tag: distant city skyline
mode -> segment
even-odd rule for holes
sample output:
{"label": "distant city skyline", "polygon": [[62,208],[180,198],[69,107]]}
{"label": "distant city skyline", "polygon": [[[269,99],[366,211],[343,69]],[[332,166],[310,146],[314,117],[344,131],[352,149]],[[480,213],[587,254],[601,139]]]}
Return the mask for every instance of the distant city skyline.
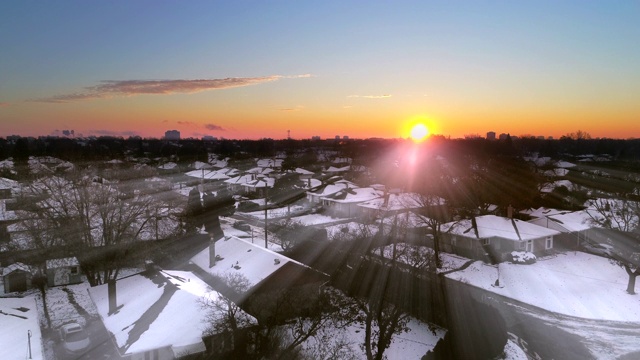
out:
{"label": "distant city skyline", "polygon": [[0,135],[45,136],[67,128],[86,136],[134,136],[162,138],[167,129],[179,130],[182,138],[206,136],[231,139],[286,138],[303,139],[345,136],[352,138],[407,138],[412,125],[423,122],[431,133],[459,139],[467,134],[506,133],[516,136],[527,134],[557,138],[580,129],[598,138],[640,138],[640,27],[640,2],[524,1],[508,3],[494,1],[432,2],[405,1],[359,3],[336,1],[318,3],[290,1],[272,3],[192,1],[181,3],[147,1],[123,2],[74,2],[5,2],[0,7]]}

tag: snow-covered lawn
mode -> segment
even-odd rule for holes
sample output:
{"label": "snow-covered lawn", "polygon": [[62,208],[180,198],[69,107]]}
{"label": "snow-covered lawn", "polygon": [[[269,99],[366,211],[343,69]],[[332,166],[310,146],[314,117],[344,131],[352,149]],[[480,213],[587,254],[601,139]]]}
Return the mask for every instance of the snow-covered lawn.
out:
{"label": "snow-covered lawn", "polygon": [[[433,349],[438,341],[443,337],[447,330],[440,328],[436,328],[435,334],[430,330],[427,324],[411,317],[407,325],[408,331],[395,334],[392,339],[392,343],[384,353],[387,359],[392,360],[419,359],[429,351]],[[325,329],[324,334],[329,336],[319,338],[314,336],[310,338],[302,345],[307,351],[313,353],[313,349],[320,347],[326,348],[335,347],[338,342],[348,345],[349,350],[349,354],[357,359],[366,358],[363,347],[365,332],[364,325],[358,323],[354,323],[343,328],[329,328]]]}
{"label": "snow-covered lawn", "polygon": [[311,214],[290,218],[293,220],[301,223],[306,226],[323,224],[335,222],[341,219],[336,219],[329,216],[318,214]]}
{"label": "snow-covered lawn", "polygon": [[[294,214],[303,210],[304,210],[304,207],[297,205],[292,205],[289,210],[286,206],[284,207],[271,209],[267,210],[267,218],[270,219],[278,218],[287,216],[289,214]],[[259,219],[264,219],[264,210],[259,210],[261,211],[257,211],[245,213],[247,215]]]}
{"label": "snow-covered lawn", "polygon": [[462,281],[474,286],[542,308],[550,311],[583,318],[620,321],[640,322],[640,295],[627,295],[626,290],[628,277],[624,269],[611,263],[605,258],[581,252],[568,252],[552,258],[544,258],[531,265],[519,265],[507,263],[500,264],[500,287],[493,287],[498,275],[498,268],[478,261],[465,270],[448,274],[449,278]]}

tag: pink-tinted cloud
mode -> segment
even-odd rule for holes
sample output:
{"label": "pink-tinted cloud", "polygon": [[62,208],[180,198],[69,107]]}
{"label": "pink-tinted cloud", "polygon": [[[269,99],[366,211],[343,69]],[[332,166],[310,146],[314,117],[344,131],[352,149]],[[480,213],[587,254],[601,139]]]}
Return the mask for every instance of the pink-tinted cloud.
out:
{"label": "pink-tinted cloud", "polygon": [[214,131],[226,131],[223,127],[215,124],[205,124],[204,126],[207,130]]}
{"label": "pink-tinted cloud", "polygon": [[188,94],[205,91],[216,90],[254,85],[278,80],[284,78],[307,78],[312,76],[308,74],[288,76],[276,75],[259,77],[239,78],[209,79],[181,80],[131,80],[117,81],[109,80],[103,81],[98,85],[85,88],[84,92],[62,95],[58,95],[50,97],[32,100],[38,102],[65,103],[75,101],[93,99],[141,95],[145,94],[150,95],[184,93]]}
{"label": "pink-tinted cloud", "polygon": [[177,121],[177,124],[187,126],[191,126],[195,125],[195,123],[188,121]]}
{"label": "pink-tinted cloud", "polygon": [[11,106],[10,105],[10,103],[6,102],[0,102],[0,108],[5,107]]}

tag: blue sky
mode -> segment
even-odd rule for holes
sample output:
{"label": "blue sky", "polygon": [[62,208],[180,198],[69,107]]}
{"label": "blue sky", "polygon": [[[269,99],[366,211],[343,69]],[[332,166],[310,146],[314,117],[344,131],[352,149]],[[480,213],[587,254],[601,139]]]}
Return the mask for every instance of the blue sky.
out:
{"label": "blue sky", "polygon": [[[38,131],[47,133],[66,126],[87,132],[95,128],[92,118],[101,123],[114,119],[112,131],[137,131],[144,136],[159,136],[169,124],[178,127],[178,121],[195,125],[182,131],[199,133],[198,124],[217,123],[228,132],[211,135],[234,137],[276,136],[291,127],[304,138],[313,134],[330,136],[341,130],[354,135],[393,137],[401,135],[400,125],[418,119],[431,125],[432,131],[458,136],[489,131],[560,136],[579,127],[595,135],[619,137],[624,133],[640,136],[638,124],[640,84],[640,25],[640,2],[533,2],[462,1],[458,2],[321,2],[280,1],[272,2],[153,1],[101,2],[71,1],[52,2],[18,1],[0,4],[0,104],[0,135]],[[278,80],[236,87],[152,95],[126,93],[54,104],[39,101],[84,92],[86,88],[98,86],[101,81],[255,78],[277,76]],[[613,129],[602,129],[602,117],[614,118]]]}

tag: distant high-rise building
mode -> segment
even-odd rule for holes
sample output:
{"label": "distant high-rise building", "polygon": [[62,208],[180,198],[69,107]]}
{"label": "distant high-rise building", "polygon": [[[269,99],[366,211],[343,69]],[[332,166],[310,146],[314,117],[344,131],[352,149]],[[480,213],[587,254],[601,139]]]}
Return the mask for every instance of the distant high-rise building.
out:
{"label": "distant high-rise building", "polygon": [[496,133],[492,131],[488,131],[490,132],[487,132],[486,139],[489,140],[495,140],[496,138]]}
{"label": "distant high-rise building", "polygon": [[165,132],[165,137],[163,137],[167,140],[180,140],[180,132],[177,130],[169,130]]}
{"label": "distant high-rise building", "polygon": [[506,133],[502,133],[499,135],[499,139],[502,140],[506,140],[510,135]]}
{"label": "distant high-rise building", "polygon": [[343,140],[349,140],[349,136],[345,136],[347,135],[343,136]]}
{"label": "distant high-rise building", "polygon": [[207,141],[216,141],[217,139],[218,138],[213,136],[207,135],[206,135],[202,137],[202,140]]}
{"label": "distant high-rise building", "polygon": [[340,138],[340,135],[336,135],[335,138],[335,140],[340,140],[341,136]]}
{"label": "distant high-rise building", "polygon": [[321,137],[319,136],[312,136],[311,140],[317,141],[321,140]]}

